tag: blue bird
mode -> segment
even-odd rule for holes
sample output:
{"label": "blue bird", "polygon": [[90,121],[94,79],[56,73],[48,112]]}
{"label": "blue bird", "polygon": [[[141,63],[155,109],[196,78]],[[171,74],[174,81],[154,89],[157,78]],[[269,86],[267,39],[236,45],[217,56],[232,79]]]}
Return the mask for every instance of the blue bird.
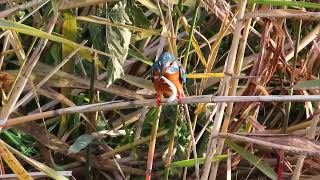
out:
{"label": "blue bird", "polygon": [[186,82],[186,74],[184,69],[181,64],[171,53],[167,52],[163,52],[160,56],[158,60],[153,64],[152,69],[152,75],[151,79],[154,85],[157,95],[157,105],[159,106],[160,104],[162,95],[163,95],[168,98],[168,102],[171,102],[177,99],[180,101],[183,94],[183,86]]}

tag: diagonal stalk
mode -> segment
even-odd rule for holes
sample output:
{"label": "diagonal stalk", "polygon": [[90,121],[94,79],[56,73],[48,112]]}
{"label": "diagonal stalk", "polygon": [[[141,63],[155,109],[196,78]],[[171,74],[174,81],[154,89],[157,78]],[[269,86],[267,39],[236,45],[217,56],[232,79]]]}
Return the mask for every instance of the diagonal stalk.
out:
{"label": "diagonal stalk", "polygon": [[[48,41],[48,39],[41,39],[38,44],[34,51],[29,60],[26,60],[26,64],[22,67],[21,72],[21,76],[17,77],[17,79],[16,88],[14,88],[9,98],[7,103],[3,108],[0,114],[0,124],[4,124],[7,122],[8,118],[20,96],[31,74],[33,69],[38,61]],[[46,30],[46,32],[51,33],[53,29],[59,15],[59,13],[53,15],[48,24]],[[0,130],[2,129],[0,126]]]}

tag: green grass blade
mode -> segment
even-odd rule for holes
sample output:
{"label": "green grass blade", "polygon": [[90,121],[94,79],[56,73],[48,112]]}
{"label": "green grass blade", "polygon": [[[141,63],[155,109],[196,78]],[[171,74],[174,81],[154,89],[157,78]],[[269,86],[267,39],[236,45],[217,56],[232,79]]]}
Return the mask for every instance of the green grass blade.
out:
{"label": "green grass blade", "polygon": [[226,142],[227,146],[228,146],[234,150],[238,153],[244,158],[252,164],[261,171],[267,176],[272,179],[275,180],[277,179],[277,175],[275,171],[267,164],[260,158],[256,156],[250,152],[234,143],[228,140],[226,140]]}
{"label": "green grass blade", "polygon": [[296,7],[305,8],[313,8],[320,9],[320,4],[318,3],[302,2],[298,1],[294,1],[276,0],[248,0],[249,3],[254,4],[252,3],[261,4],[269,5],[280,6]]}
{"label": "green grass blade", "polygon": [[[51,34],[26,25],[15,22],[10,21],[2,19],[0,19],[0,28],[12,30],[25,34],[41,38],[46,39],[57,42],[65,44],[75,48],[81,46],[81,45],[65,38],[57,35]],[[83,49],[86,52],[90,54],[90,52],[95,52],[104,56],[115,57],[107,53],[91,48],[84,46],[82,46],[82,50],[80,50],[80,54],[83,53]],[[88,57],[86,56],[86,58],[90,58]]]}
{"label": "green grass blade", "polygon": [[[171,163],[169,166],[170,168],[174,168],[189,167],[193,167],[195,164],[195,159],[187,159],[189,160],[184,160]],[[213,157],[212,161],[219,161],[227,158],[229,156],[227,155],[219,155],[221,156],[217,156]],[[198,158],[198,160],[197,158],[199,165],[203,164],[205,159],[206,158]]]}

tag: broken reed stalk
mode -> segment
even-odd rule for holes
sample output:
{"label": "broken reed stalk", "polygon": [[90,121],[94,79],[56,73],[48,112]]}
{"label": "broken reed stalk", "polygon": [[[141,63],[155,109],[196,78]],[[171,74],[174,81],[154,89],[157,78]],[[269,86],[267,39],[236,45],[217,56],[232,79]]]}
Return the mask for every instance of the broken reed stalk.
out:
{"label": "broken reed stalk", "polygon": [[157,114],[153,122],[152,130],[150,139],[148,155],[147,164],[146,175],[145,179],[147,180],[151,180],[152,170],[154,154],[156,141],[157,133],[159,124],[160,114],[161,116],[162,105],[160,105],[157,109]]}
{"label": "broken reed stalk", "polygon": [[[239,6],[239,12],[236,16],[237,20],[234,33],[229,55],[225,63],[224,73],[228,76],[226,76],[221,80],[219,88],[221,92],[219,95],[224,96],[228,96],[229,92],[230,84],[231,80],[231,76],[234,72],[234,66],[236,58],[239,43],[241,36],[241,32],[243,24],[242,17],[243,19],[244,13],[246,8],[247,0],[241,0]],[[214,171],[214,166],[212,166],[212,159],[214,155],[216,149],[217,141],[216,137],[220,130],[222,123],[224,113],[227,103],[218,103],[217,106],[218,111],[216,113],[207,149],[205,161],[201,178],[201,180],[207,180],[209,176],[211,170]],[[215,179],[217,174],[213,173],[210,175],[210,179]]]}
{"label": "broken reed stalk", "polygon": [[[63,114],[82,113],[97,111],[103,111],[123,109],[137,108],[138,107],[147,106],[151,107],[156,105],[156,99],[149,99],[147,100],[141,100],[121,102],[110,102],[98,103],[73,107],[63,108],[49,111],[45,111],[40,113],[9,119],[7,123],[0,126],[1,127],[10,127],[19,124],[40,119],[58,116]],[[316,101],[320,101],[320,95],[292,95],[294,96],[286,95],[281,95],[259,96],[221,96],[205,95],[200,96],[195,96],[183,97],[180,104],[186,104],[209,103],[236,102],[284,102],[293,101],[297,102]],[[160,105],[177,105],[178,103],[177,101],[169,102],[165,99]]]}
{"label": "broken reed stalk", "polygon": [[[318,108],[313,115],[313,116],[310,127],[307,133],[307,137],[311,139],[314,139],[315,135],[315,132],[317,128],[317,125],[319,121],[320,110],[319,107]],[[306,155],[299,155],[295,168],[292,175],[291,180],[298,180],[300,177],[301,172],[304,162],[305,157],[306,159]]]}
{"label": "broken reed stalk", "polygon": [[[296,154],[306,155],[315,156],[319,156],[320,154],[319,148],[311,148],[313,149],[302,147],[295,147],[291,145],[285,145],[271,142],[260,139],[250,137],[250,133],[247,137],[246,134],[240,134],[222,133],[218,133],[217,138],[223,138],[230,139],[234,141],[239,141],[248,143],[252,143],[258,145],[260,145],[266,147],[282,150]],[[257,134],[257,137],[259,137],[259,134]],[[261,137],[264,137],[261,135],[260,133]]]}
{"label": "broken reed stalk", "polygon": [[260,10],[253,12],[249,12],[245,14],[244,19],[255,18],[259,17],[260,18],[279,18],[294,19],[299,20],[316,21],[320,20],[320,13],[318,12],[307,12],[302,10],[288,9],[273,9],[271,10]]}
{"label": "broken reed stalk", "polygon": [[[245,49],[246,49],[248,35],[249,35],[252,18],[246,20],[243,31],[243,34],[240,40],[239,48],[237,56],[237,60],[235,64],[234,71],[234,75],[236,76],[240,75],[244,58]],[[228,131],[229,123],[230,121],[234,103],[230,101],[227,105],[226,111],[221,129],[221,133],[225,133]],[[229,93],[230,97],[236,95],[239,79],[232,79],[231,82]],[[217,156],[221,155],[224,145],[224,139],[219,139],[218,141],[216,153]],[[211,176],[215,177],[217,173],[219,165],[219,161],[214,161],[212,167],[211,172]],[[253,12],[255,8],[255,4],[252,4],[250,8],[250,12]]]}
{"label": "broken reed stalk", "polygon": [[[5,124],[7,121],[9,116],[12,111],[22,92],[31,74],[33,69],[38,61],[48,41],[48,39],[44,39],[40,40],[32,55],[29,60],[25,60],[26,62],[24,66],[22,67],[21,72],[21,76],[17,77],[17,81],[16,85],[11,94],[6,105],[3,108],[0,114],[0,124]],[[59,13],[53,15],[48,24],[46,30],[46,32],[51,33],[53,29],[59,15]],[[0,130],[2,129],[0,126]]]}

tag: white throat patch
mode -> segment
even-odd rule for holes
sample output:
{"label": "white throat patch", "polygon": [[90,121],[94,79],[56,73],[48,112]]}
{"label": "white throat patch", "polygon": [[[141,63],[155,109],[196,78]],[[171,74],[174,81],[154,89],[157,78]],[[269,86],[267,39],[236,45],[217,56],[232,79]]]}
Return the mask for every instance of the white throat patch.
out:
{"label": "white throat patch", "polygon": [[172,101],[176,100],[177,94],[178,93],[177,90],[176,86],[168,79],[166,77],[162,76],[161,78],[165,81],[165,83],[169,85],[169,87],[172,91],[173,92],[171,96],[168,98],[168,102],[172,102]]}

